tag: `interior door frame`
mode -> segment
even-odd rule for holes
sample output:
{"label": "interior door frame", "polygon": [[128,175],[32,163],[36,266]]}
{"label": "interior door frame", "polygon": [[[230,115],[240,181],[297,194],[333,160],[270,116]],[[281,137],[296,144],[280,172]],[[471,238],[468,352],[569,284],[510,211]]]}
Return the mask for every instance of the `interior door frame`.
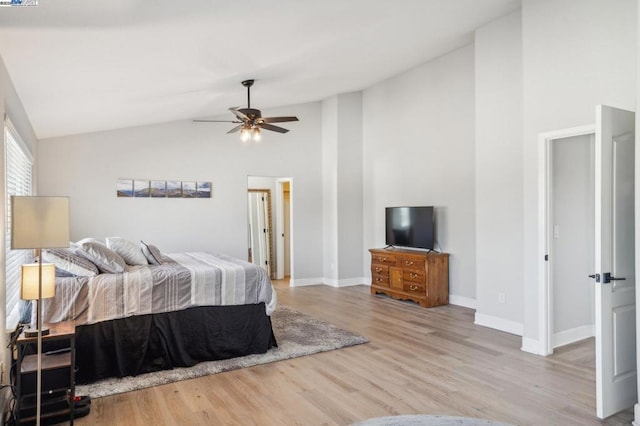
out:
{"label": "interior door frame", "polygon": [[[291,198],[293,193],[293,182],[292,178],[278,178],[276,181],[276,231],[277,235],[276,242],[276,272],[275,279],[284,279],[284,244],[283,233],[288,231],[290,243],[290,257],[289,261],[290,265],[290,279],[293,279],[293,237],[293,207]],[[289,183],[290,202],[289,211],[290,229],[284,229],[284,187],[285,183]]]}
{"label": "interior door frame", "polygon": [[[273,278],[274,274],[274,264],[273,260],[274,256],[273,231],[274,233],[273,223],[272,204],[271,193],[271,189],[266,188],[266,189],[257,188],[253,189],[248,189],[248,194],[253,193],[266,193],[266,197],[267,215],[268,242],[269,252],[268,267],[270,278]],[[253,249],[252,251],[252,258],[253,256]]]}
{"label": "interior door frame", "polygon": [[553,331],[553,265],[547,259],[552,258],[552,247],[551,240],[553,233],[553,223],[552,216],[553,212],[552,191],[553,186],[552,165],[552,145],[555,140],[579,136],[595,135],[595,124],[587,125],[541,133],[538,139],[539,157],[539,187],[538,238],[539,259],[538,268],[538,329],[539,333],[538,354],[545,356],[553,354],[553,345],[552,341]]}

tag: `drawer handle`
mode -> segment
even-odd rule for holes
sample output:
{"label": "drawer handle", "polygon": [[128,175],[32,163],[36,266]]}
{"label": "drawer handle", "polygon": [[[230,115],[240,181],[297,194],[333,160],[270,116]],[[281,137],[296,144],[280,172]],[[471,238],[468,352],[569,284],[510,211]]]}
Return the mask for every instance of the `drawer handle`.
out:
{"label": "drawer handle", "polygon": [[380,261],[384,263],[384,261],[385,263],[387,259],[383,257],[379,259],[381,260]]}
{"label": "drawer handle", "polygon": [[379,273],[380,272],[384,269],[377,267],[376,266],[375,271]]}
{"label": "drawer handle", "polygon": [[408,266],[410,266],[414,264],[414,262],[412,261],[405,261],[405,264]]}
{"label": "drawer handle", "polygon": [[417,286],[410,285],[409,288],[411,291],[415,291],[419,289],[418,288]]}
{"label": "drawer handle", "polygon": [[419,275],[415,273],[411,273],[409,274],[410,278],[417,278],[418,276]]}
{"label": "drawer handle", "polygon": [[382,279],[380,278],[376,278],[377,283],[378,282],[382,282]]}

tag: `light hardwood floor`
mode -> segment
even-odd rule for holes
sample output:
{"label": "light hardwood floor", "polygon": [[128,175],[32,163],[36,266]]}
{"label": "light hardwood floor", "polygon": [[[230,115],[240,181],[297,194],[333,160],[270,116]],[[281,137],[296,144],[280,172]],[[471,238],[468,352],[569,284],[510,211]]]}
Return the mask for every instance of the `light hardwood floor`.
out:
{"label": "light hardwood floor", "polygon": [[381,416],[426,413],[484,418],[522,425],[589,425],[593,424],[628,425],[633,419],[632,411],[628,410],[601,423],[595,416],[594,351],[592,339],[558,349],[553,356],[544,358],[521,352],[521,337],[474,325],[474,310],[451,305],[426,309],[412,302],[395,301],[385,296],[371,296],[367,285],[339,289],[325,286],[291,288],[281,283],[275,283],[280,303],[368,337],[371,343],[265,365],[253,367],[94,400],[90,415],[75,422],[79,425],[347,425],[355,421]]}

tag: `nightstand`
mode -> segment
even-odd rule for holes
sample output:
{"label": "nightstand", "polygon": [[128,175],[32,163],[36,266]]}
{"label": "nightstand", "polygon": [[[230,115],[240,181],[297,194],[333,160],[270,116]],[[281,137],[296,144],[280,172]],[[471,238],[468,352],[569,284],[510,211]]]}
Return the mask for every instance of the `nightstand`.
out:
{"label": "nightstand", "polygon": [[[71,322],[48,324],[50,331],[48,335],[42,337],[42,345],[43,349],[41,363],[42,368],[41,377],[42,382],[41,393],[41,420],[60,418],[68,414],[70,424],[73,425],[75,386],[75,325]],[[16,341],[16,407],[15,405],[17,423],[34,423],[36,418],[36,402],[37,360],[36,350],[37,346],[37,337],[25,337],[23,332]]]}

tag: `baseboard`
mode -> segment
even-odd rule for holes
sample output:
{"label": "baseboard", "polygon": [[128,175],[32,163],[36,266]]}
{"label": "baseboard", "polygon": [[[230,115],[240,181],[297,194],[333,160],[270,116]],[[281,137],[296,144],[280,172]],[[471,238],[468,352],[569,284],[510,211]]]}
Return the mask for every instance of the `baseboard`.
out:
{"label": "baseboard", "polygon": [[640,426],[640,406],[637,402],[634,406],[634,419],[632,423],[632,426]]}
{"label": "baseboard", "polygon": [[505,319],[476,312],[474,324],[491,328],[520,336],[524,335],[523,334],[523,324],[521,323]]}
{"label": "baseboard", "polygon": [[449,303],[455,305],[473,309],[476,309],[476,300],[471,298],[449,294]]}
{"label": "baseboard", "polygon": [[552,347],[555,348],[579,341],[588,338],[595,336],[594,325],[585,325],[568,330],[556,333],[552,336]]}
{"label": "baseboard", "polygon": [[364,277],[358,277],[360,278],[355,278],[343,279],[339,280],[338,285],[338,287],[346,287],[358,285],[365,285],[366,282],[367,284],[367,279]]}
{"label": "baseboard", "polygon": [[290,287],[299,287],[313,285],[325,285],[338,288],[342,287],[346,287],[358,285],[367,285],[367,280],[363,277],[358,278],[339,279],[318,278],[298,279],[294,279],[290,280]]}
{"label": "baseboard", "polygon": [[307,278],[303,279],[291,279],[289,283],[290,287],[298,287],[314,285],[320,285],[324,284],[324,279],[322,278]]}
{"label": "baseboard", "polygon": [[544,355],[540,353],[540,347],[539,342],[538,340],[525,337],[523,337],[522,340],[522,344],[521,349],[522,351],[537,355]]}
{"label": "baseboard", "polygon": [[339,288],[340,287],[346,287],[358,285],[366,285],[366,278],[362,277],[357,278],[341,279],[333,279],[323,278],[323,284],[333,287]]}

